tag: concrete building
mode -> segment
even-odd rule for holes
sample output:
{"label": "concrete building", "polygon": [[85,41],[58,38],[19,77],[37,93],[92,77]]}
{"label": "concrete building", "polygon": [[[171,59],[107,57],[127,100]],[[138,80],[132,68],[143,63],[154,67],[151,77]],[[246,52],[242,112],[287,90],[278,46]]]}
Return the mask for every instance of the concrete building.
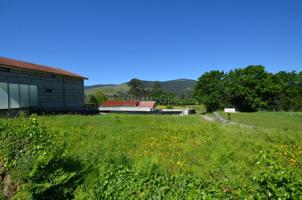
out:
{"label": "concrete building", "polygon": [[11,59],[0,57],[0,111],[15,109],[29,108],[34,111],[47,112],[59,112],[82,111],[84,107],[84,83],[85,77],[60,69]]}

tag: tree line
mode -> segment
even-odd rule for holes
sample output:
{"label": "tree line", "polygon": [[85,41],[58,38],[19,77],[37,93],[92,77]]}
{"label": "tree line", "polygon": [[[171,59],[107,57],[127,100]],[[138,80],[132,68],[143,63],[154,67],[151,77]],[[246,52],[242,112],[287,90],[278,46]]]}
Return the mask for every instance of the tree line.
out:
{"label": "tree line", "polygon": [[281,71],[277,73],[270,73],[266,71],[264,66],[260,65],[252,65],[245,68],[237,68],[226,73],[222,71],[215,70],[205,73],[198,79],[193,96],[198,102],[205,105],[208,112],[210,112],[228,107],[235,107],[237,110],[245,112],[252,112],[260,110],[294,111],[302,111],[302,72],[297,72],[293,71],[291,72]]}

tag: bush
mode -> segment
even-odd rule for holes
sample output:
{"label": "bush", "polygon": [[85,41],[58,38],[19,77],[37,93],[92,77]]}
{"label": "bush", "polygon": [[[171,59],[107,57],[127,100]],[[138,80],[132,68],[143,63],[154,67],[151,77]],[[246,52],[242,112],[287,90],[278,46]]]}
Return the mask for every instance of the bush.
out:
{"label": "bush", "polygon": [[167,104],[166,109],[173,109],[173,106],[172,105],[168,105]]}
{"label": "bush", "polygon": [[1,147],[0,152],[3,157],[4,165],[8,170],[13,169],[17,167],[24,167],[28,169],[21,169],[28,174],[29,170],[32,166],[34,158],[41,157],[47,157],[52,150],[56,144],[53,133],[47,131],[46,127],[39,125],[35,116],[31,116],[28,120],[24,117],[21,117],[15,121],[9,121],[8,123],[4,123],[0,124],[0,128],[1,132],[0,137]]}
{"label": "bush", "polygon": [[83,166],[80,161],[64,152],[64,143],[62,143],[60,139],[63,135],[53,133],[43,126],[38,123],[36,116],[31,116],[29,119],[22,117],[14,121],[9,121],[8,123],[0,125],[0,144],[1,142],[0,154],[3,159],[4,167],[13,175],[16,182],[19,183],[19,190],[16,197],[23,199],[25,198],[38,199],[71,199],[73,192],[82,180],[81,175],[84,173]]}
{"label": "bush", "polygon": [[302,181],[298,179],[297,174],[289,168],[285,168],[276,162],[276,158],[272,157],[269,153],[261,152],[259,153],[257,165],[263,165],[261,172],[259,176],[254,178],[254,182],[256,187],[256,193],[259,198],[264,199],[299,199],[302,195],[302,190],[301,192],[302,185]]}

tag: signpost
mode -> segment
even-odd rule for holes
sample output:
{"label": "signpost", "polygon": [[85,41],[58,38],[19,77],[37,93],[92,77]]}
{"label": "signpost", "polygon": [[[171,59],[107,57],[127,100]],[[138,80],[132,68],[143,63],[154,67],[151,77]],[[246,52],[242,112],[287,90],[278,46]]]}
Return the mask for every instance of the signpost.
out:
{"label": "signpost", "polygon": [[236,113],[236,112],[235,108],[224,108],[224,112],[227,113],[228,116],[228,120],[231,120],[231,113]]}

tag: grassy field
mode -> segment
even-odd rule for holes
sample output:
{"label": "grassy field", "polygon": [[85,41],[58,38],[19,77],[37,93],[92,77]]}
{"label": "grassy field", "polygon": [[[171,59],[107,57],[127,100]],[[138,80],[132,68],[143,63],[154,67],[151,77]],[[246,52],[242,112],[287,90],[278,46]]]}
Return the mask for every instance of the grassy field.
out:
{"label": "grassy field", "polygon": [[[249,125],[253,125],[257,127],[260,127],[270,129],[274,129],[288,131],[286,130],[302,131],[302,112],[295,112],[291,114],[290,112],[257,112],[253,113],[237,113],[231,114],[231,120],[237,122]],[[227,118],[227,114],[221,111],[222,112],[218,112],[224,117]]]}
{"label": "grassy field", "polygon": [[[256,129],[241,128],[237,126],[227,126],[214,122],[208,122],[202,119],[200,115],[190,116],[115,115],[95,116],[78,116],[74,115],[44,116],[31,119],[0,119],[2,131],[9,130],[3,141],[9,139],[10,129],[2,124],[8,124],[16,130],[27,128],[25,124],[32,128],[32,120],[38,123],[34,128],[40,135],[42,131],[54,133],[55,142],[64,147],[62,155],[68,155],[81,163],[81,178],[75,187],[68,188],[72,194],[68,193],[72,198],[81,199],[104,199],[117,198],[152,199],[175,199],[248,198],[274,198],[278,197],[291,199],[300,196],[302,173],[302,150],[301,113],[294,114],[291,119],[284,113],[262,113],[246,114],[240,113],[232,115],[235,121],[249,124],[258,125]],[[12,156],[16,163],[8,166],[12,174],[26,182],[32,182],[36,180],[20,174],[26,174],[21,161],[19,162]],[[32,162],[37,164],[28,169],[30,175],[35,170],[40,169],[41,158],[32,157]],[[53,191],[45,185],[43,186],[42,195],[51,195]],[[66,187],[69,179],[61,185],[53,184],[53,188]],[[0,153],[6,155],[8,150],[2,146]],[[28,190],[34,194],[41,195],[35,190]],[[49,161],[48,160],[42,169],[47,168]],[[2,145],[10,144],[10,139],[8,143],[2,141]],[[37,186],[42,187],[40,181]],[[5,156],[1,160],[5,160]]]}

